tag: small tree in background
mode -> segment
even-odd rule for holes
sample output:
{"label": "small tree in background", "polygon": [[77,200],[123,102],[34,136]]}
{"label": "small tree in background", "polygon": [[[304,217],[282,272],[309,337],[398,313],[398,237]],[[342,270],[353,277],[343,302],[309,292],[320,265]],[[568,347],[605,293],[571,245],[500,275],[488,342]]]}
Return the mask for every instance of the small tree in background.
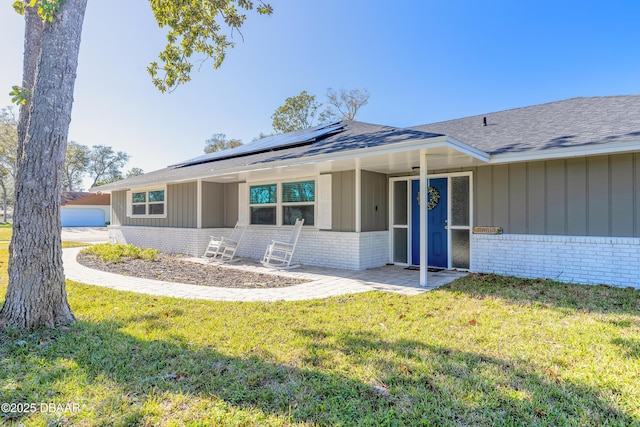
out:
{"label": "small tree in background", "polygon": [[87,172],[93,180],[91,187],[117,181],[123,178],[121,169],[129,159],[129,155],[121,151],[115,152],[112,147],[100,145],[92,146],[89,156],[89,163]]}
{"label": "small tree in background", "polygon": [[253,142],[275,135],[274,133],[267,134],[263,132],[259,132],[261,133],[256,137],[253,138],[252,141]]}
{"label": "small tree in background", "polygon": [[204,153],[211,153],[229,149],[237,147],[243,144],[240,139],[235,139],[227,140],[224,133],[213,134],[210,138],[205,141]]}
{"label": "small tree in background", "polygon": [[62,179],[63,179],[62,186],[63,191],[82,191],[82,184],[83,178],[87,171],[90,161],[91,149],[74,141],[70,141],[67,146]]}
{"label": "small tree in background", "polygon": [[313,126],[317,114],[317,125],[342,120],[353,120],[361,107],[367,104],[371,94],[365,89],[361,90],[357,89],[348,90],[342,89],[338,92],[330,88],[327,91],[327,99],[330,106],[318,113],[323,104],[316,101],[314,95],[309,95],[305,90],[296,96],[287,98],[284,105],[280,106],[272,116],[272,128],[277,132],[285,133],[308,128]]}
{"label": "small tree in background", "polygon": [[138,167],[133,167],[126,173],[125,178],[129,178],[137,176],[140,176],[144,174],[144,170]]}
{"label": "small tree in background", "polygon": [[330,106],[322,113],[333,119],[342,120],[354,120],[356,115],[361,107],[367,104],[370,97],[370,92],[366,89],[361,90],[357,89],[345,90],[347,89],[342,89],[338,92],[331,88],[327,89],[327,99]]}
{"label": "small tree in background", "polygon": [[93,181],[92,186],[104,184],[122,179],[145,174],[141,168],[134,167],[123,175],[121,169],[128,160],[130,156],[126,153],[121,151],[117,152],[111,147],[99,145],[91,147],[85,146],[71,140],[67,145],[64,165],[62,173],[62,191],[85,191],[82,186],[84,178],[88,175]]}
{"label": "small tree in background", "polygon": [[315,101],[315,95],[309,95],[304,89],[299,95],[287,98],[284,105],[280,106],[272,116],[272,123],[273,129],[277,132],[285,133],[308,128],[314,126],[314,121],[318,111],[322,104]]}

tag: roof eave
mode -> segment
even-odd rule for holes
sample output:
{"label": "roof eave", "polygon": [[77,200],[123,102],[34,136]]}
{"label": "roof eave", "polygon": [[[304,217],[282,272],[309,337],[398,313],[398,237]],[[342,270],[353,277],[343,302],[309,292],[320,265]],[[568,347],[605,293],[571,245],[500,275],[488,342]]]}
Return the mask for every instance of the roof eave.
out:
{"label": "roof eave", "polygon": [[466,144],[448,136],[446,136],[446,142],[448,147],[470,156],[480,161],[488,163],[491,157],[490,154]]}
{"label": "roof eave", "polygon": [[573,147],[552,148],[544,150],[534,150],[523,152],[515,152],[491,155],[489,162],[492,164],[498,164],[556,159],[563,158],[579,157],[601,155],[616,154],[640,151],[640,141],[634,141],[632,142],[622,142],[603,144],[584,145]]}
{"label": "roof eave", "polygon": [[292,166],[321,163],[325,161],[346,160],[359,157],[399,153],[416,150],[440,147],[446,147],[451,148],[485,162],[489,161],[489,155],[468,145],[447,136],[441,135],[432,137],[362,148],[347,151],[322,154],[255,164],[222,169],[211,169],[205,172],[195,174],[179,179],[169,181],[162,179],[141,182],[137,184],[124,181],[120,184],[116,183],[108,184],[104,188],[98,187],[92,188],[92,191],[100,191],[106,193],[117,191],[163,184],[185,182],[231,174]]}

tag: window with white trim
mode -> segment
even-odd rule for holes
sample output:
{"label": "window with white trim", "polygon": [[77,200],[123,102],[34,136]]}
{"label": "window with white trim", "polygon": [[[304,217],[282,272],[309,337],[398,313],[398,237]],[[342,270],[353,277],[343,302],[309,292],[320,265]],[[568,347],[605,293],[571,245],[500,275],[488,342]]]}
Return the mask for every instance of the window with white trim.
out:
{"label": "window with white trim", "polygon": [[307,226],[315,226],[315,204],[316,200],[315,189],[315,180],[254,185],[249,187],[249,197],[250,223],[256,225],[294,225],[297,219],[304,219]]}
{"label": "window with white trim", "polygon": [[166,205],[165,189],[152,189],[150,190],[140,190],[127,192],[128,194],[129,215],[133,217],[166,217]]}
{"label": "window with white trim", "polygon": [[260,185],[250,186],[249,196],[250,200],[250,214],[251,224],[268,225],[276,225],[277,193],[277,184],[267,184],[265,185]]}
{"label": "window with white trim", "polygon": [[309,181],[283,183],[281,186],[282,190],[282,213],[283,211],[282,222],[283,225],[294,225],[297,219],[305,219],[304,225],[314,226],[315,200],[315,181],[311,180]]}

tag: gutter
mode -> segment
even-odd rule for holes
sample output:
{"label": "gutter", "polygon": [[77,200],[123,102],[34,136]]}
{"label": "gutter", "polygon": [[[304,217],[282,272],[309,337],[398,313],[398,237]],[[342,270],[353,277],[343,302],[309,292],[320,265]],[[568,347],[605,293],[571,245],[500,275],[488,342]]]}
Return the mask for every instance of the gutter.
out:
{"label": "gutter", "polygon": [[640,151],[640,142],[617,142],[619,143],[583,145],[574,147],[554,148],[545,150],[532,150],[523,152],[511,153],[504,153],[492,155],[489,162],[491,164],[499,164],[521,162],[578,157],[615,154]]}

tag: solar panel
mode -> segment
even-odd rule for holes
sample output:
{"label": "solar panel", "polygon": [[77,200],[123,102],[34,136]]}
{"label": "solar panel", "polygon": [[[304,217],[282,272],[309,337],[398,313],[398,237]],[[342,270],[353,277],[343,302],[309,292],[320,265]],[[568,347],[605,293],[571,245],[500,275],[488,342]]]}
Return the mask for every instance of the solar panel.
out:
{"label": "solar panel", "polygon": [[326,135],[343,129],[345,125],[338,122],[334,122],[288,133],[269,136],[256,141],[233,148],[203,155],[169,166],[174,168],[190,166],[203,163],[253,154],[281,149],[294,146],[306,144],[311,142]]}

